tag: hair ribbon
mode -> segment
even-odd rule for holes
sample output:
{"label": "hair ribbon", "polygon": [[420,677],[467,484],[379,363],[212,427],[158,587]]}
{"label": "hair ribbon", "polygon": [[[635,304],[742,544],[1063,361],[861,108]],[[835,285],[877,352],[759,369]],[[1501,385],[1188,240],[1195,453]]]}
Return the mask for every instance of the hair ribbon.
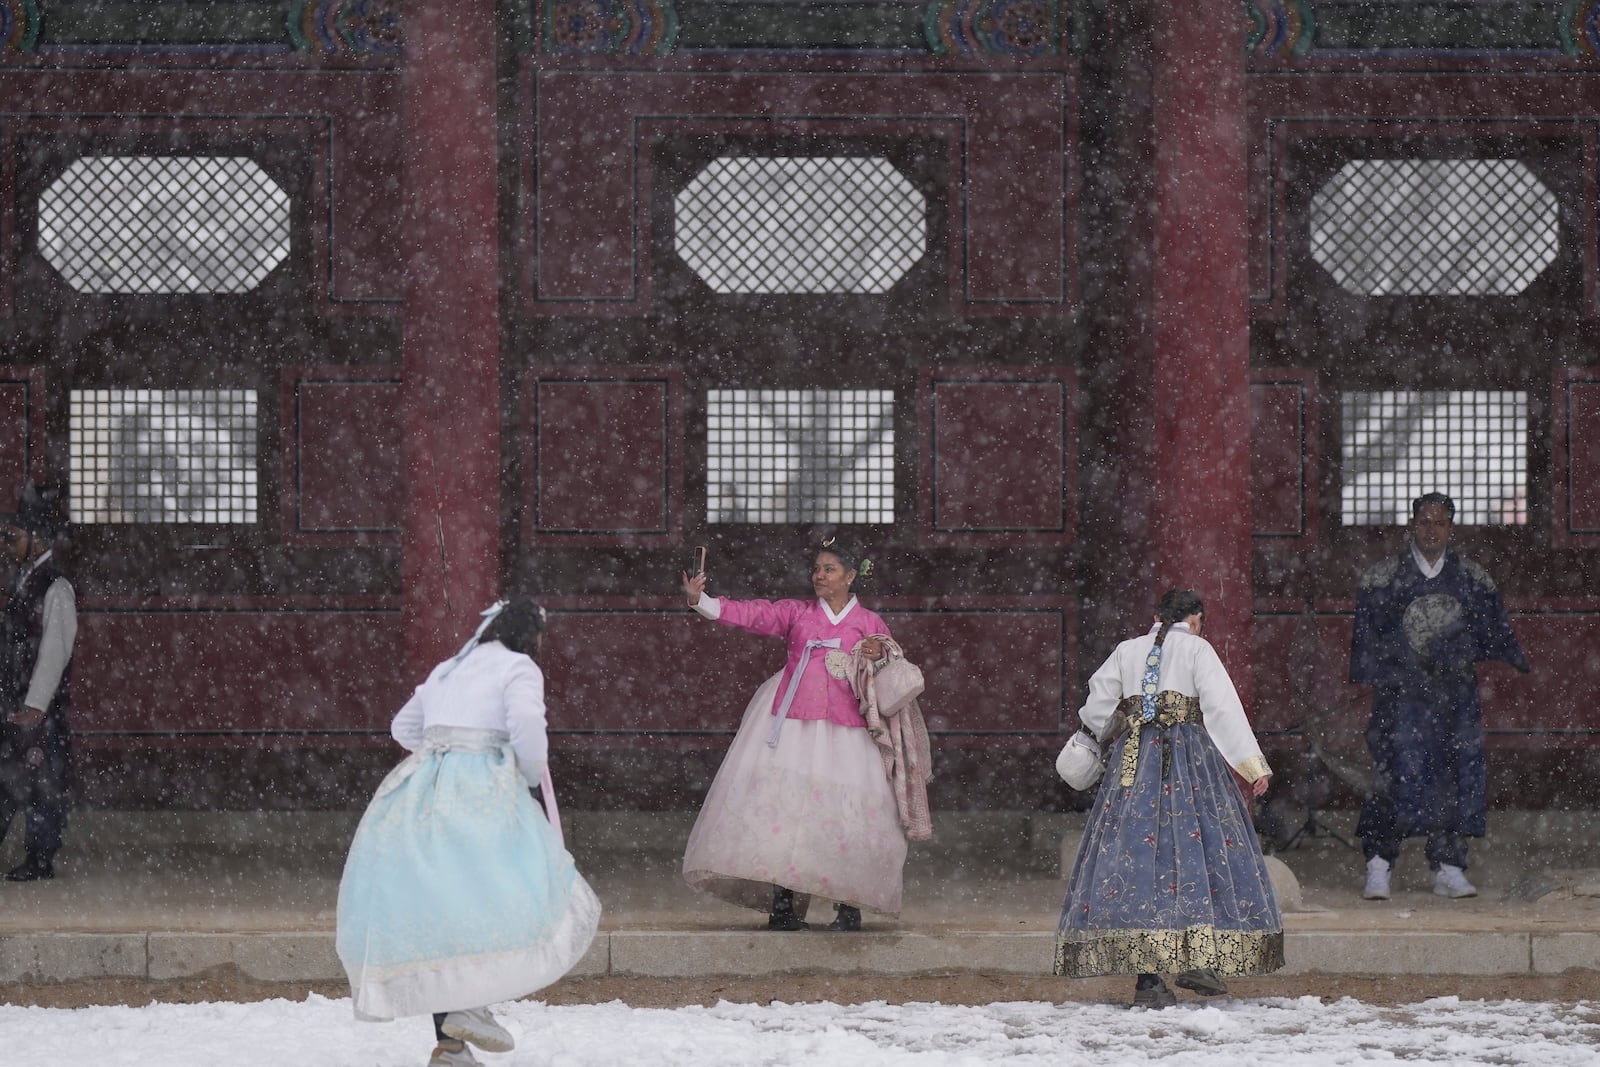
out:
{"label": "hair ribbon", "polygon": [[481,642],[483,634],[498,615],[505,609],[509,601],[501,598],[480,613],[481,622],[470,639],[465,643],[457,654],[450,660],[449,664],[441,674],[441,678],[448,676],[471,651]]}

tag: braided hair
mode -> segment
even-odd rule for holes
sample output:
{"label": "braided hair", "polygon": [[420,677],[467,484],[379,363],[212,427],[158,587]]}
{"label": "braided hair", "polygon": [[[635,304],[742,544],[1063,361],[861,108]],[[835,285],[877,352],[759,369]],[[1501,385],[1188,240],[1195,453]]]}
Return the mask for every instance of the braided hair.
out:
{"label": "braided hair", "polygon": [[545,610],[526,596],[515,596],[489,624],[481,636],[482,641],[497,641],[512,651],[519,652],[537,660],[538,637],[548,629]]}
{"label": "braided hair", "polygon": [[1158,647],[1162,645],[1172,625],[1204,611],[1203,603],[1198,595],[1191,589],[1171,588],[1163,596],[1158,605],[1156,614],[1161,623],[1155,642]]}

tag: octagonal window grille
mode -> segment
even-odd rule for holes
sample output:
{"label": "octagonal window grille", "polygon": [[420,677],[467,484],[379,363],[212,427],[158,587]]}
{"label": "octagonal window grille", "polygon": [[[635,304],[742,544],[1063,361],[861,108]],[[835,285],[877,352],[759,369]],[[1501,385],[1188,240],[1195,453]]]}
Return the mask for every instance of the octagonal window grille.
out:
{"label": "octagonal window grille", "polygon": [[257,394],[252,390],[73,390],[69,397],[69,438],[72,520],[79,523],[174,523],[237,524],[257,522]]}
{"label": "octagonal window grille", "polygon": [[894,519],[894,392],[886,390],[732,390],[707,391],[707,521],[713,523],[892,523]]}
{"label": "octagonal window grille", "polygon": [[1357,295],[1512,295],[1522,292],[1555,260],[1559,245],[1559,204],[1548,188],[1521,161],[1501,159],[1462,159],[1440,160],[1368,159],[1349,162],[1318,191],[1312,203],[1310,237],[1311,255],[1346,290]]}
{"label": "octagonal window grille", "polygon": [[290,245],[290,199],[283,189],[251,159],[226,157],[97,156],[77,159],[40,196],[38,216],[39,252],[78,292],[101,294],[217,294],[250,292],[287,257]]}
{"label": "octagonal window grille", "polygon": [[1457,508],[1455,523],[1463,525],[1523,525],[1527,523],[1528,449],[1528,392],[1495,390],[1427,391],[1390,390],[1341,394],[1341,515],[1343,525],[1401,525],[1409,522],[1411,502],[1429,490],[1450,494]]}
{"label": "octagonal window grille", "polygon": [[926,205],[924,196],[885,159],[874,157],[723,157],[710,162],[674,200],[675,251],[715,292],[730,294],[873,294],[886,292],[921,258],[926,249]]}

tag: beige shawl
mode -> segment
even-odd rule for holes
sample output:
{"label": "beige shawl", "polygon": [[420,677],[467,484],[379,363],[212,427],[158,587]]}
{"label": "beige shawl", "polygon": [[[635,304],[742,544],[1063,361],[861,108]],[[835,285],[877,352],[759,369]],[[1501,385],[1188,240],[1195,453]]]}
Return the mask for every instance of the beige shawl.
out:
{"label": "beige shawl", "polygon": [[895,799],[903,831],[909,840],[927,840],[933,835],[926,783],[932,778],[930,738],[919,706],[915,700],[887,718],[880,713],[873,679],[878,663],[853,650],[848,655],[846,678],[858,700],[869,734],[877,744]]}

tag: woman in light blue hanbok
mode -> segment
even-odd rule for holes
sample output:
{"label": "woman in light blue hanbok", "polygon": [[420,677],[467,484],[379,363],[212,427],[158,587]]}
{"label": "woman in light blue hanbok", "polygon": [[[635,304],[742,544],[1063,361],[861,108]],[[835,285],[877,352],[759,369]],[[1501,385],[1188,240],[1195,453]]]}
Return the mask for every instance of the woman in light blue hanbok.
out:
{"label": "woman in light blue hanbok", "polygon": [[1137,975],[1134,1004],[1162,1008],[1177,1002],[1161,975],[1175,973],[1177,984],[1205,996],[1226,994],[1225,977],[1267,974],[1283,967],[1283,928],[1278,903],[1236,774],[1254,797],[1263,794],[1271,774],[1229,675],[1211,645],[1200,636],[1205,608],[1194,591],[1173,588],[1161,600],[1150,632],[1121,643],[1089,681],[1089,695],[1079,714],[1087,745],[1111,742],[1108,766],[1089,816],[1059,924],[1054,973],[1065,976]]}
{"label": "woman in light blue hanbok", "polygon": [[[535,661],[545,627],[544,611],[524,597],[489,608],[483,625],[457,656],[437,666],[395,717],[391,733],[412,754],[386,777],[366,810],[350,849],[339,891],[336,946],[350,981],[355,1015],[370,1022],[432,1013],[438,1042],[429,1067],[455,1067],[477,1063],[467,1043],[489,1051],[509,1051],[515,1042],[484,1005],[529,994],[561,978],[586,951],[596,931],[601,906],[563,845],[548,776],[543,675]],[[529,786],[540,782],[549,817],[534,806]]]}

